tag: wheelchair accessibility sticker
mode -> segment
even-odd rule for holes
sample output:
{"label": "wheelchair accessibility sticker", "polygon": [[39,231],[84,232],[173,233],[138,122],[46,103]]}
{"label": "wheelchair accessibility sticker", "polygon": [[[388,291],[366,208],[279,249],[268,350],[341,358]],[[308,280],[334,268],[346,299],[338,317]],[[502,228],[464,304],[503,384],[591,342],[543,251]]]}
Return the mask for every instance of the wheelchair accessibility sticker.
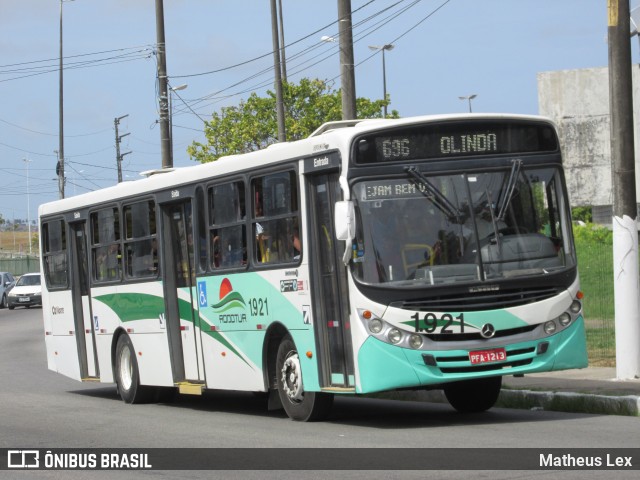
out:
{"label": "wheelchair accessibility sticker", "polygon": [[198,291],[199,305],[201,308],[206,307],[208,303],[207,300],[206,283],[205,281],[202,281],[198,282]]}

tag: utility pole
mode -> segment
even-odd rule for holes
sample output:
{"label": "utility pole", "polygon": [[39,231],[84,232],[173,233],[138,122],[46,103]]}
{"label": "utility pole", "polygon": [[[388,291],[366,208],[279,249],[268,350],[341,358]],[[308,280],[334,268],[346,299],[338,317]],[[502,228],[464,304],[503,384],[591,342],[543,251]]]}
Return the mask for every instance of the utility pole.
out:
{"label": "utility pole", "polygon": [[638,274],[638,240],[635,177],[634,137],[631,60],[629,0],[608,0],[609,91],[610,97],[611,129],[611,152],[613,195],[613,242],[616,366],[616,375],[618,379],[631,379],[640,377],[640,288]]}
{"label": "utility pole", "polygon": [[122,183],[122,168],[121,166],[123,157],[128,154],[132,153],[131,151],[120,154],[120,147],[121,139],[130,134],[131,133],[126,133],[122,135],[119,135],[118,125],[122,119],[128,117],[128,114],[123,116],[115,118],[114,121],[115,130],[116,146],[117,171],[118,173],[118,183]]}
{"label": "utility pole", "polygon": [[286,141],[286,135],[284,113],[284,105],[282,87],[281,66],[279,50],[277,15],[276,0],[271,0],[272,34],[273,43],[274,61],[275,84],[276,94],[276,107],[278,131],[278,141],[282,142]]}
{"label": "utility pole", "polygon": [[342,111],[342,120],[349,120],[356,119],[356,99],[355,88],[354,65],[353,40],[352,33],[351,0],[338,0],[339,35],[340,49],[341,77]]}
{"label": "utility pole", "polygon": [[159,91],[159,107],[160,113],[159,118],[161,141],[162,168],[173,168],[173,162],[170,143],[168,101],[168,87],[166,61],[166,49],[164,25],[163,0],[156,0],[156,20],[157,42],[157,71]]}
{"label": "utility pole", "polygon": [[59,140],[58,163],[56,166],[56,172],[58,176],[59,198],[62,199],[65,197],[64,187],[65,189],[64,160],[64,141],[63,100],[63,0],[60,0],[60,4],[59,49],[59,133]]}
{"label": "utility pole", "polygon": [[285,47],[284,30],[283,19],[282,0],[278,0],[278,8],[279,30],[280,49],[282,72],[282,81],[286,83],[287,81],[286,63],[285,52]]}

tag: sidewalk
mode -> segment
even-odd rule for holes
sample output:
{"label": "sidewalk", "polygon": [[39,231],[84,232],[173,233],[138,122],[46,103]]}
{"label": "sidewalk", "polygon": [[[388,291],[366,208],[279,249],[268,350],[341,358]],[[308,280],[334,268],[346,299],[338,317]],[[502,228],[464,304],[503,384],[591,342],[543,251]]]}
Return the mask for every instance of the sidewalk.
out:
{"label": "sidewalk", "polygon": [[581,413],[607,414],[640,416],[640,379],[628,380],[617,380],[615,368],[590,367],[585,369],[533,374],[523,377],[503,376],[503,388],[496,406],[511,408],[538,409]]}

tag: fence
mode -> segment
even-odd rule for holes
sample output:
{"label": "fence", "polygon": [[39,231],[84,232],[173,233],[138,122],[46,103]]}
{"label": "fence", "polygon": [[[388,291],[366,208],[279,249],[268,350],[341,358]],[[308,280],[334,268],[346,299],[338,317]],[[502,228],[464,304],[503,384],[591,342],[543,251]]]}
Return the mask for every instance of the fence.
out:
{"label": "fence", "polygon": [[574,227],[581,288],[585,296],[583,301],[589,360],[590,366],[615,366],[615,323],[613,273],[613,256],[612,235],[605,229],[594,230],[592,225],[585,227]]}
{"label": "fence", "polygon": [[15,276],[19,276],[25,273],[36,272],[40,272],[40,260],[38,256],[12,254],[8,254],[0,257],[0,271],[6,271],[11,273]]}

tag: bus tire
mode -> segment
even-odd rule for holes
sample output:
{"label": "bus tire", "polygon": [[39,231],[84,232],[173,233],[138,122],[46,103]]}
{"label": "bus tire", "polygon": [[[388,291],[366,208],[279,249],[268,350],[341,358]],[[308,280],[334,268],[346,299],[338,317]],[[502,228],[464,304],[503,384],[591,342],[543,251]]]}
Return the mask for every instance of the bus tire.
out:
{"label": "bus tire", "polygon": [[140,385],[138,367],[134,349],[130,339],[127,335],[121,335],[118,339],[116,346],[115,356],[115,375],[118,392],[123,401],[129,404],[142,403],[146,403],[152,400],[154,391],[152,387]]}
{"label": "bus tire", "polygon": [[462,413],[477,413],[485,411],[493,407],[497,401],[501,388],[502,380],[502,376],[484,378],[450,383],[444,386],[444,392],[447,399],[453,408]]}
{"label": "bus tire", "polygon": [[279,346],[276,361],[277,386],[280,399],[286,413],[292,420],[301,421],[316,421],[325,419],[329,414],[333,401],[333,395],[320,392],[305,392],[303,382],[299,356],[291,336],[286,335],[282,340]]}

